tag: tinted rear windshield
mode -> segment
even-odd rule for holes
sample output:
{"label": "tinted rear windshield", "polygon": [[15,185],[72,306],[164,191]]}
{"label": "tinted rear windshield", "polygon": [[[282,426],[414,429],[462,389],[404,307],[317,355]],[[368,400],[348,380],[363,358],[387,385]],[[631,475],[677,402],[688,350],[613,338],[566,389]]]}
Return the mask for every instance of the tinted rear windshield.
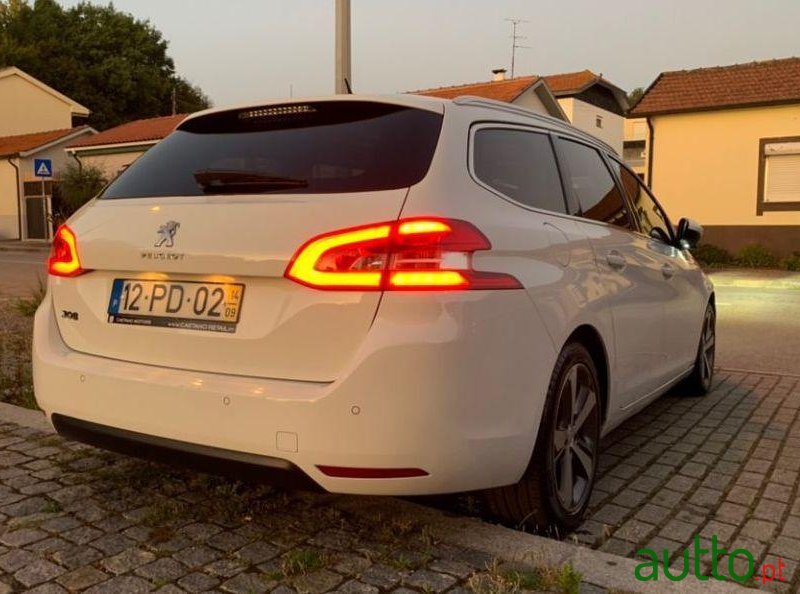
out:
{"label": "tinted rear windshield", "polygon": [[442,116],[428,111],[379,103],[351,101],[337,101],[273,106],[214,114],[189,121],[137,160],[103,191],[103,199],[224,194],[294,193],[330,193],[386,190],[407,187],[421,181],[429,168],[442,124]]}

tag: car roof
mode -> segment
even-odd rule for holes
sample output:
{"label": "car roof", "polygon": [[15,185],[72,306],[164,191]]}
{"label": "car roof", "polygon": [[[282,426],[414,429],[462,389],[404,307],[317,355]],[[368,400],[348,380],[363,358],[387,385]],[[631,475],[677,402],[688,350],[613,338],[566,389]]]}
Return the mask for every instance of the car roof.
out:
{"label": "car roof", "polygon": [[482,109],[495,114],[504,114],[532,119],[536,125],[553,131],[571,135],[614,155],[618,154],[613,148],[602,140],[583,131],[562,120],[519,106],[499,101],[466,95],[452,99],[447,99],[403,93],[391,95],[376,95],[346,94],[273,100],[246,103],[232,106],[213,108],[197,112],[184,119],[178,127],[179,129],[187,122],[213,114],[282,105],[290,105],[319,102],[342,101],[355,101],[383,103],[410,107],[443,114],[446,108],[457,108],[461,107]]}

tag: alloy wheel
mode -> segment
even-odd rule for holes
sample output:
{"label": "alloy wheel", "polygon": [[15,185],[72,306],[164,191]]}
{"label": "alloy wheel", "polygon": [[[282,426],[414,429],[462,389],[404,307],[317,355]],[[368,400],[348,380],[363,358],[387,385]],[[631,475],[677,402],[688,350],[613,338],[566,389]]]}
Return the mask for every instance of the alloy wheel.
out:
{"label": "alloy wheel", "polygon": [[700,370],[699,368],[701,382],[705,386],[710,386],[713,375],[715,356],[715,312],[709,307],[705,315],[700,347]]}
{"label": "alloy wheel", "polygon": [[581,508],[590,492],[597,457],[599,416],[598,411],[598,392],[595,378],[590,370],[584,363],[576,362],[564,374],[559,393],[552,447],[552,467],[557,498],[566,512],[572,513]]}

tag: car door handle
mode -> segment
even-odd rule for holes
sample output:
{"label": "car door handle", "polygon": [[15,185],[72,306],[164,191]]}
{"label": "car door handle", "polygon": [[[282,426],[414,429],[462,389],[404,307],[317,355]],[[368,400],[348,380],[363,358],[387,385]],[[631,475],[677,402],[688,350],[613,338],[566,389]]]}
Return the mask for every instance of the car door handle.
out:
{"label": "car door handle", "polygon": [[670,279],[675,275],[675,271],[672,265],[666,263],[661,266],[662,275],[663,275],[665,279]]}
{"label": "car door handle", "polygon": [[620,271],[624,269],[626,265],[626,259],[622,254],[615,250],[613,250],[607,254],[606,260],[610,267],[616,270]]}

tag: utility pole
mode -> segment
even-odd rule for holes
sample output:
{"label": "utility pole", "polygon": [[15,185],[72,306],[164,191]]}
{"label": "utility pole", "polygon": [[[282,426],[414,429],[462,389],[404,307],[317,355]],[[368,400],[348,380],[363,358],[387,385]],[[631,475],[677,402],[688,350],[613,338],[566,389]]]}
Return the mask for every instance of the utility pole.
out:
{"label": "utility pole", "polygon": [[336,4],[335,30],[335,93],[340,94],[345,94],[350,92],[349,86],[352,86],[351,67],[351,31],[350,0],[335,0]]}
{"label": "utility pole", "polygon": [[530,46],[524,46],[517,43],[519,39],[525,39],[526,37],[517,34],[517,28],[519,24],[529,22],[528,20],[513,18],[507,18],[506,21],[511,22],[512,26],[512,37],[511,35],[512,43],[511,68],[511,78],[514,78],[515,74],[515,56],[517,48],[527,48]]}

